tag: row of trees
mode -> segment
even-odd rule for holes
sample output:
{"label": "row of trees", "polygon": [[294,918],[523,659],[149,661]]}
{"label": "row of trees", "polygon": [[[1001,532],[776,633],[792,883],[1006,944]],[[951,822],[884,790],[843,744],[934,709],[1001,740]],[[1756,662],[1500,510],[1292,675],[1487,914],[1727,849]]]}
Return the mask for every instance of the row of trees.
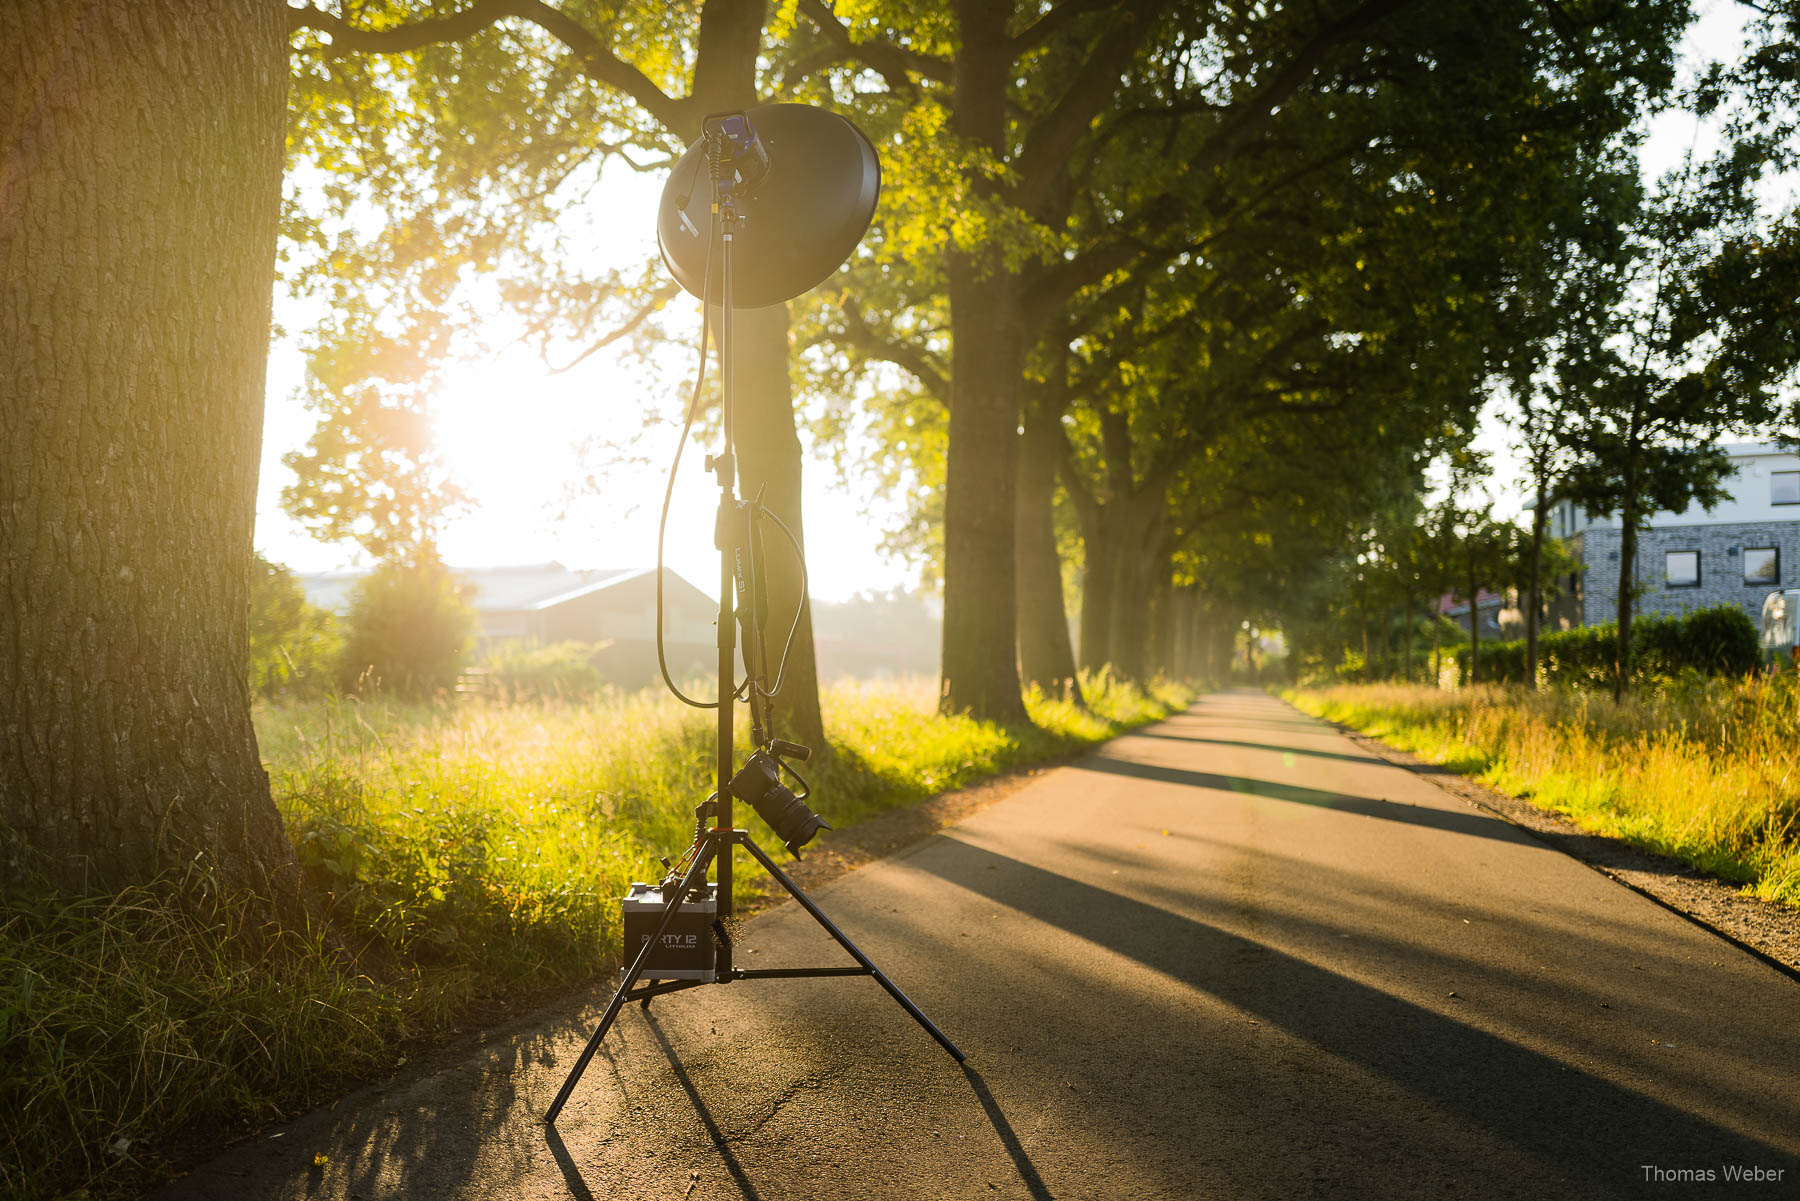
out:
{"label": "row of trees", "polygon": [[[26,153],[6,187],[18,237],[0,244],[8,324],[74,288],[67,264],[93,262],[93,222],[62,181],[101,178],[138,225],[117,231],[133,276],[99,273],[49,323],[0,329],[9,393],[5,519],[14,594],[46,580],[45,606],[6,614],[15,654],[0,655],[0,689],[37,715],[12,750],[34,770],[6,778],[7,860],[66,880],[123,881],[199,851],[265,895],[293,894],[297,879],[257,762],[243,689],[245,597],[267,294],[278,227],[289,284],[329,307],[309,355],[321,424],[292,503],[326,522],[406,537],[446,495],[427,470],[406,488],[346,464],[404,461],[421,397],[497,300],[547,347],[596,346],[649,330],[669,291],[651,268],[594,278],[557,245],[602,162],[659,169],[714,110],[792,99],[843,108],[881,147],[887,187],[877,226],[836,286],[738,322],[743,484],[800,532],[796,394],[858,399],[883,439],[875,464],[917,496],[920,545],[943,570],[943,704],[984,717],[1024,721],[1020,681],[1071,681],[1078,660],[1135,674],[1188,665],[1246,617],[1278,623],[1378,517],[1419,494],[1430,459],[1465,440],[1492,379],[1536,385],[1563,368],[1540,331],[1561,304],[1547,281],[1581,281],[1595,299],[1641,294],[1642,270],[1558,268],[1604,233],[1618,138],[1670,88],[1672,43],[1689,14],[1678,0],[1607,6],[1347,0],[1250,7],[1151,0],[1058,0],[1054,3],[572,0],[386,0],[349,9],[130,3],[76,41],[49,4],[8,8],[0,34],[45,70],[106,80],[104,88],[50,88],[29,71],[0,84]],[[1777,358],[1750,323],[1719,325],[1746,293],[1773,303],[1789,242],[1667,238],[1688,291],[1655,283],[1647,318],[1583,342],[1610,352],[1567,381],[1605,397],[1657,394],[1713,406]],[[808,630],[789,673],[788,733],[820,736]],[[1640,460],[1658,458],[1680,421],[1628,418],[1615,439]],[[1666,389],[1696,322],[1729,348]],[[1063,584],[1080,586],[1080,642],[1069,644]],[[797,604],[798,575],[772,581],[774,610]],[[284,143],[290,163],[284,210],[275,211]],[[1652,354],[1619,352],[1620,338],[1641,333]],[[1750,179],[1707,175],[1717,198]],[[107,686],[67,688],[101,668]]]}
{"label": "row of trees", "polygon": [[[1383,500],[1412,487],[1445,426],[1467,427],[1504,334],[1499,304],[1544,242],[1575,237],[1591,219],[1580,166],[1666,86],[1681,4],[1644,5],[1571,26],[1537,5],[1430,6],[1366,1],[1262,13],[1154,0],[1033,5],[842,6],[710,0],[696,6],[467,4],[453,15],[401,5],[352,21],[315,9],[296,13],[295,153],[332,185],[289,192],[298,287],[353,299],[316,333],[313,376],[325,418],[290,496],[311,502],[322,529],[390,528],[395,495],[437,504],[443,489],[352,469],[384,404],[402,418],[454,339],[457,271],[471,266],[506,276],[506,292],[542,337],[599,344],[640,323],[669,293],[655,276],[589,278],[543,249],[574,208],[569,183],[605,160],[655,167],[696,134],[700,112],[759,101],[798,99],[845,109],[881,146],[887,190],[874,232],[840,280],[806,301],[751,316],[741,391],[763,443],[744,447],[748,488],[775,481],[774,508],[796,529],[799,461],[790,382],[832,406],[859,395],[880,435],[873,463],[915,501],[914,549],[942,572],[944,706],[1021,722],[1020,682],[1070,689],[1078,665],[1142,676],[1187,657],[1255,597],[1291,590]],[[786,721],[801,739],[819,738],[816,692],[803,661]],[[1080,637],[1070,642],[1063,584],[1078,563]],[[351,215],[373,203],[390,217],[379,233],[357,233]]]}

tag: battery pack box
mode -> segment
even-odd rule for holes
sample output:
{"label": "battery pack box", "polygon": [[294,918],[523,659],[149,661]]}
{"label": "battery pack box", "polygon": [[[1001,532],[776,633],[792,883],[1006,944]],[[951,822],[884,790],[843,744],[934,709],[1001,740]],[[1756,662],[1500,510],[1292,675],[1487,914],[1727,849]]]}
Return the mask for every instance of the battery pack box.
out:
{"label": "battery pack box", "polygon": [[[651,955],[639,979],[715,980],[715,951],[712,926],[717,915],[716,884],[707,882],[690,891],[662,936],[661,947]],[[622,902],[624,936],[623,963],[630,965],[659,924],[666,906],[661,886],[634,882]]]}

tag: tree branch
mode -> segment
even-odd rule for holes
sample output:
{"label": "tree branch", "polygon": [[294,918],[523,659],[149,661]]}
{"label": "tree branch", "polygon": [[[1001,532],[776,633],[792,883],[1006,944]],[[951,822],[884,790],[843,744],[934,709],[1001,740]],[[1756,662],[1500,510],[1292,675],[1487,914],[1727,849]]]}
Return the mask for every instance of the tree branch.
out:
{"label": "tree branch", "polygon": [[1113,4],[1117,0],[1064,0],[1009,40],[1009,56],[1016,58],[1053,38],[1078,17]]}
{"label": "tree branch", "polygon": [[1397,12],[1413,4],[1417,0],[1370,0],[1345,18],[1317,32],[1295,56],[1246,104],[1235,118],[1225,122],[1191,159],[1191,170],[1196,173],[1214,169],[1267,124],[1276,109],[1308,83],[1330,50],[1348,41]]}
{"label": "tree branch", "polygon": [[953,74],[950,63],[938,57],[907,49],[888,39],[854,40],[849,29],[839,20],[824,0],[799,0],[798,11],[806,16],[829,42],[848,58],[862,62],[882,76],[892,90],[901,93],[916,93],[917,89],[908,72],[943,83],[951,83]]}
{"label": "tree branch", "polygon": [[1047,113],[1034,124],[1014,164],[1021,180],[1016,199],[1026,212],[1034,213],[1053,189],[1053,185],[1080,139],[1090,130],[1093,121],[1116,90],[1118,81],[1168,0],[1124,0],[1110,30],[1099,41],[1067,89]]}
{"label": "tree branch", "polygon": [[867,321],[858,302],[846,295],[840,306],[845,318],[845,329],[841,340],[868,358],[892,363],[913,375],[934,398],[948,406],[950,396],[950,383],[942,368],[927,351],[916,345],[883,336]]}
{"label": "tree branch", "polygon": [[670,97],[636,67],[617,57],[599,38],[573,18],[540,0],[477,0],[467,8],[446,16],[374,30],[355,27],[341,17],[312,7],[288,8],[289,33],[309,29],[330,35],[329,57],[355,53],[395,54],[468,38],[509,17],[537,25],[569,49],[590,79],[626,94],[669,130],[680,131],[689,123],[692,99]]}
{"label": "tree branch", "polygon": [[550,368],[550,374],[562,374],[572,369],[600,350],[624,338],[640,327],[653,315],[660,310],[676,295],[678,288],[674,283],[665,283],[654,290],[644,302],[623,322],[593,342],[575,358],[563,366]]}
{"label": "tree branch", "polygon": [[1141,254],[1142,248],[1128,241],[1120,240],[1099,245],[1069,259],[1059,260],[1036,273],[1025,291],[1024,309],[1025,327],[1028,333],[1035,333],[1071,297],[1083,288],[1098,282],[1114,272],[1132,264]]}

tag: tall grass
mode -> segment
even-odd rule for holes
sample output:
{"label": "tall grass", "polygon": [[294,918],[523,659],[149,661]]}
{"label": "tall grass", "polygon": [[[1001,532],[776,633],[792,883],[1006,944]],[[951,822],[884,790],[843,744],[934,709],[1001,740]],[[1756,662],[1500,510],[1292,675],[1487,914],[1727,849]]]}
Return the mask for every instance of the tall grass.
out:
{"label": "tall grass", "polygon": [[[311,1105],[355,1079],[390,1069],[415,1041],[595,976],[617,962],[619,899],[629,881],[660,876],[656,857],[686,848],[696,805],[711,792],[711,717],[650,693],[584,703],[459,701],[428,705],[338,699],[265,706],[256,711],[259,739],[279,805],[320,907],[311,931],[246,928],[244,912],[197,872],[105,898],[12,897],[0,909],[0,1198],[53,1197],[81,1188],[101,1196],[126,1192],[158,1173],[170,1133],[199,1126],[209,1134]],[[1035,727],[1019,729],[937,714],[931,684],[840,686],[824,697],[830,750],[807,768],[815,808],[837,827],[1005,769],[1055,756],[1164,715],[1190,697],[1172,686],[1146,692],[1105,679],[1087,681],[1091,709],[1030,697]],[[769,886],[760,871],[738,872],[741,900]]]}
{"label": "tall grass", "polygon": [[1343,686],[1286,693],[1301,710],[1338,721],[1568,816],[1584,829],[1619,838],[1741,884],[1755,897],[1800,906],[1800,685],[1791,674],[1735,680],[1689,680],[1615,704],[1608,696],[1579,690],[1532,691],[1512,686],[1481,686],[1451,691],[1408,685]]}

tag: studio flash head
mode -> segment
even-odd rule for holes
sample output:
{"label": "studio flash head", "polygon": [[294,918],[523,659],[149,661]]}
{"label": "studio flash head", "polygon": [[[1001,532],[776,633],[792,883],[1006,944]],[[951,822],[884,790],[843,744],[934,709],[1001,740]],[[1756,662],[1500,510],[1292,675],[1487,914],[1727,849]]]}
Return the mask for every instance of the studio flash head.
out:
{"label": "studio flash head", "polygon": [[804,804],[804,800],[782,782],[780,774],[784,769],[803,781],[793,769],[767,750],[758,749],[731,780],[729,787],[732,796],[749,803],[797,858],[800,849],[822,829],[832,828]]}

